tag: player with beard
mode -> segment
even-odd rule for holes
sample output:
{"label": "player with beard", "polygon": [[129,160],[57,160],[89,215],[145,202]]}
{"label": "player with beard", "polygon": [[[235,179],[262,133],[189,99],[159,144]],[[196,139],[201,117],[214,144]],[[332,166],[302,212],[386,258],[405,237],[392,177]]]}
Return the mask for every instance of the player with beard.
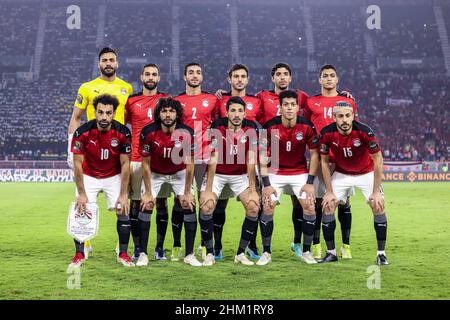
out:
{"label": "player with beard", "polygon": [[[203,71],[200,64],[194,62],[184,66],[184,80],[186,84],[185,91],[173,99],[180,102],[183,109],[183,123],[194,130],[198,146],[195,156],[195,179],[197,187],[197,191],[199,191],[206,171],[206,164],[209,158],[206,135],[207,130],[211,125],[212,121],[218,118],[218,110],[219,106],[217,96],[201,90],[203,80]],[[171,257],[172,260],[178,260],[181,252],[180,246],[174,246]],[[182,217],[180,206],[174,206],[174,211],[172,216],[173,222],[178,215]],[[203,258],[206,252],[203,244],[200,249]],[[179,231],[181,233],[181,225]],[[175,209],[179,210],[178,213]]]}
{"label": "player with beard", "polygon": [[[387,221],[384,204],[384,196],[381,185],[383,170],[383,160],[380,145],[372,129],[366,125],[354,119],[354,108],[348,101],[337,101],[333,109],[335,122],[321,129],[320,139],[321,167],[326,190],[323,200],[323,215],[322,220],[324,237],[327,247],[326,256],[318,263],[327,263],[337,261],[334,238],[336,223],[334,214],[336,203],[344,203],[354,187],[359,188],[362,192],[373,213],[377,244],[377,253],[376,264],[381,265],[389,265],[385,251],[387,232]],[[334,156],[335,170],[331,175],[329,157],[332,152]]]}
{"label": "player with beard", "polygon": [[[124,112],[127,99],[131,95],[133,90],[131,85],[118,77],[116,73],[119,66],[117,51],[105,46],[99,53],[98,58],[98,67],[100,71],[100,76],[93,80],[83,83],[80,87],[78,91],[68,129],[68,157],[67,161],[70,168],[73,168],[73,154],[70,149],[74,131],[80,126],[82,116],[85,114],[88,121],[95,119],[95,112],[93,102],[98,95],[107,93],[113,95],[119,100],[119,104],[115,113],[115,118],[113,118],[123,125],[125,122]],[[92,251],[92,247],[90,246],[90,242],[86,242],[86,258],[88,253]]]}
{"label": "player with beard", "polygon": [[[357,106],[354,100],[337,91],[337,87],[339,80],[336,69],[333,65],[328,64],[321,67],[319,74],[319,82],[321,86],[321,94],[316,95],[308,98],[304,111],[304,117],[312,122],[316,128],[318,133],[326,126],[334,122],[333,109],[337,101],[347,101],[353,108],[353,112],[357,120]],[[350,242],[351,220],[352,222],[351,207],[348,198],[345,204],[338,204],[338,219],[340,223],[343,244],[339,252],[342,258],[347,259],[351,259]],[[319,183],[317,192],[316,211],[317,216],[313,244],[311,252],[316,260],[321,258],[320,230],[322,213],[321,201],[325,193],[325,187],[322,176],[319,171],[318,179]],[[332,166],[331,171],[334,172],[334,155],[330,154],[330,162]]]}
{"label": "player with beard", "polygon": [[[129,155],[131,151],[131,134],[128,128],[117,121],[113,120],[119,101],[113,96],[104,94],[94,98],[93,105],[95,111],[94,118],[75,130],[71,148],[74,155],[74,173],[77,190],[77,196],[76,209],[80,212],[85,212],[87,203],[97,202],[97,198],[100,191],[106,195],[108,210],[116,210],[117,216],[117,230],[119,238],[119,253],[116,261],[127,267],[134,266],[127,252],[130,232],[129,209],[127,199],[130,166],[129,161]],[[78,267],[85,261],[84,244],[75,240],[76,253],[71,262],[71,267]]]}
{"label": "player with beard", "polygon": [[[141,198],[141,210],[144,212],[153,208],[155,202],[154,198],[160,196],[164,186],[170,187],[180,201],[185,227],[185,255],[184,262],[193,266],[202,266],[194,254],[194,246],[197,224],[195,209],[195,202],[193,186],[194,164],[193,157],[195,149],[195,142],[192,129],[181,122],[183,109],[179,102],[171,98],[163,98],[158,101],[155,111],[155,122],[144,127],[141,132],[139,149],[143,158],[142,164],[145,190]],[[147,248],[149,231],[140,235],[140,247],[142,251],[136,266],[144,266],[148,264],[148,258],[145,253]],[[145,220],[150,221],[152,215],[148,214]]]}
{"label": "player with beard", "polygon": [[[227,92],[220,89],[216,92],[216,95],[219,99],[220,107],[219,111],[220,117],[226,117],[226,106],[229,99],[234,96],[239,96],[246,102],[245,111],[245,119],[261,123],[263,114],[261,100],[257,97],[253,95],[247,94],[247,88],[249,81],[249,70],[244,64],[234,64],[229,70],[227,79],[231,86],[231,91]],[[218,261],[222,260],[223,255],[222,250],[222,233],[226,218],[226,214],[225,211],[228,203],[228,199],[233,196],[230,188],[225,188],[218,200],[213,215],[213,219],[214,227],[213,231],[214,239],[214,252],[215,260]],[[246,251],[252,259],[259,260],[260,257],[256,243],[257,231],[256,229],[253,240],[252,238]]]}
{"label": "player with beard", "polygon": [[[140,78],[143,85],[142,92],[130,96],[125,106],[125,115],[126,123],[131,124],[132,134],[131,174],[131,179],[130,184],[131,188],[130,193],[130,211],[131,231],[135,247],[133,260],[137,260],[140,256],[139,237],[140,232],[148,233],[150,228],[150,221],[141,220],[146,217],[143,213],[139,211],[140,205],[142,178],[142,158],[139,151],[139,139],[141,131],[144,127],[154,121],[154,113],[157,102],[161,98],[168,97],[168,94],[157,91],[160,80],[160,72],[159,67],[155,64],[151,63],[145,65],[142,70]],[[166,260],[163,249],[164,238],[166,233],[168,218],[167,202],[165,198],[157,198],[156,202],[157,214],[156,218],[157,222],[158,236],[155,252],[155,260]]]}

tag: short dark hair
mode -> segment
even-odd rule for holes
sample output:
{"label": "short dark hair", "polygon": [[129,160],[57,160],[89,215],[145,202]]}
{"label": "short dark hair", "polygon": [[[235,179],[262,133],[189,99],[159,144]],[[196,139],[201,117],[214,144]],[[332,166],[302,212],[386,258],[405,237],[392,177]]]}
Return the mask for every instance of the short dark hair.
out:
{"label": "short dark hair", "polygon": [[327,64],[323,65],[320,69],[319,76],[320,78],[322,76],[322,72],[327,69],[331,69],[335,71],[336,75],[337,74],[337,70],[336,70],[335,66],[334,66],[330,64]]}
{"label": "short dark hair", "polygon": [[228,77],[231,78],[233,72],[242,69],[246,71],[248,77],[249,73],[249,71],[248,67],[242,64],[235,64],[229,69],[228,73]]}
{"label": "short dark hair", "polygon": [[119,100],[114,96],[109,94],[102,94],[97,96],[96,96],[93,101],[93,105],[95,110],[97,110],[97,105],[100,103],[104,105],[113,105],[113,109],[115,112],[119,104]]}
{"label": "short dark hair", "polygon": [[287,98],[295,98],[295,99],[298,105],[298,95],[296,91],[292,90],[285,90],[280,93],[279,96],[280,105],[282,104],[284,99]]}
{"label": "short dark hair", "polygon": [[141,74],[143,74],[145,69],[148,67],[153,67],[157,69],[159,74],[160,69],[159,71],[159,69],[158,65],[157,65],[153,63],[149,63],[145,65],[144,65],[142,69]]}
{"label": "short dark hair", "polygon": [[273,77],[277,69],[281,68],[285,68],[289,71],[289,75],[292,75],[292,71],[290,66],[286,63],[279,63],[275,64],[272,68],[271,73],[272,78]]}
{"label": "short dark hair", "polygon": [[160,114],[163,109],[167,108],[171,108],[175,110],[177,115],[176,122],[178,123],[182,123],[183,109],[180,102],[172,98],[168,97],[169,98],[160,98],[157,103],[155,108],[154,115],[154,121],[158,123],[161,123]]}
{"label": "short dark hair", "polygon": [[226,106],[226,111],[228,112],[231,104],[239,104],[243,106],[245,110],[246,103],[241,97],[237,96],[233,96],[227,101]]}
{"label": "short dark hair", "polygon": [[199,66],[201,69],[201,65],[199,63],[195,62],[193,62],[186,64],[184,67],[184,75],[187,75],[187,69],[191,66]]}
{"label": "short dark hair", "polygon": [[98,58],[100,62],[100,60],[101,56],[106,53],[112,53],[116,55],[116,59],[118,56],[117,52],[113,49],[109,47],[104,47],[99,53]]}

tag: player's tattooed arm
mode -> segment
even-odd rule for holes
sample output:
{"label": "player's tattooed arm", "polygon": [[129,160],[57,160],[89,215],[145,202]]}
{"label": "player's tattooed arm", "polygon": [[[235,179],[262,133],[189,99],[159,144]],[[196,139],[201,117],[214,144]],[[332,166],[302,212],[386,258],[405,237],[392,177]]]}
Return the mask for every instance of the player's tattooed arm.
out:
{"label": "player's tattooed arm", "polygon": [[142,160],[142,172],[145,190],[141,197],[141,211],[148,210],[152,210],[155,203],[155,200],[151,192],[151,167],[150,169],[151,161],[151,156],[148,156],[144,157],[143,155]]}
{"label": "player's tattooed arm", "polygon": [[334,212],[334,211],[336,204],[336,198],[333,191],[331,181],[331,176],[329,160],[329,155],[327,155],[321,154],[321,165],[323,178],[326,189],[326,193],[323,198],[322,205],[324,212],[329,213]]}
{"label": "player's tattooed arm", "polygon": [[383,160],[382,155],[380,150],[376,153],[371,155],[373,159],[374,163],[374,182],[373,191],[369,199],[371,206],[375,211],[377,213],[382,213],[384,210],[384,201],[383,196],[381,190],[381,185],[383,169]]}
{"label": "player's tattooed arm", "polygon": [[121,184],[120,193],[119,197],[116,202],[116,209],[118,214],[127,215],[129,214],[128,197],[127,197],[129,181],[130,173],[130,158],[129,154],[120,154],[121,174]]}
{"label": "player's tattooed arm", "polygon": [[83,173],[82,169],[82,165],[84,158],[85,157],[81,154],[75,154],[74,157],[74,173],[76,185],[78,193],[78,195],[75,208],[80,212],[84,212],[86,208],[86,205],[88,201],[84,186]]}

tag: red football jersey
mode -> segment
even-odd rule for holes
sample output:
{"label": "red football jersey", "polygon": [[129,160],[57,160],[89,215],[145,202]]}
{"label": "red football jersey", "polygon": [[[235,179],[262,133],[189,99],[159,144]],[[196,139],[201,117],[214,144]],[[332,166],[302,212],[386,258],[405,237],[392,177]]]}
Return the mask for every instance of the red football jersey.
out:
{"label": "red football jersey", "polygon": [[304,111],[304,117],[312,122],[316,128],[317,132],[321,132],[324,127],[334,122],[333,112],[333,108],[338,101],[344,101],[349,103],[352,105],[355,116],[355,120],[358,120],[357,115],[357,106],[354,100],[345,96],[340,95],[333,97],[325,97],[320,94],[308,98],[306,103],[303,109]]}
{"label": "red football jersey", "polygon": [[[281,115],[280,110],[279,94],[278,94],[273,90],[264,90],[255,95],[262,100],[263,117],[261,124],[263,125],[273,118]],[[300,90],[296,90],[298,95],[298,102],[299,108],[298,115],[301,116],[301,111],[306,103],[308,96],[306,93]]]}
{"label": "red football jersey", "polygon": [[141,131],[144,126],[153,122],[154,120],[154,111],[157,103],[160,98],[165,98],[169,96],[168,94],[159,92],[155,95],[151,96],[146,96],[141,93],[136,94],[129,97],[125,106],[126,114],[126,123],[130,123],[132,128],[132,146],[131,161],[141,162],[142,160],[139,150],[139,139]]}
{"label": "red football jersey", "polygon": [[347,136],[342,135],[338,131],[336,123],[331,124],[322,129],[320,136],[320,153],[326,155],[331,151],[334,155],[335,159],[335,170],[341,173],[351,175],[359,175],[374,171],[373,159],[370,155],[381,151],[380,145],[371,128],[361,122],[353,121],[353,128],[351,133]]}
{"label": "red football jersey", "polygon": [[[253,150],[255,157],[255,164],[256,164],[258,137],[258,124],[255,122],[250,120],[244,119],[241,130],[235,131],[228,129],[228,118],[221,118],[213,122],[211,129],[215,129],[219,132],[210,131],[211,137],[211,148],[215,149],[218,154],[218,163],[216,167],[216,173],[226,175],[241,175],[247,173],[248,154],[249,150]],[[215,135],[216,132],[218,136]]]}
{"label": "red football jersey", "polygon": [[[183,123],[194,130],[197,141],[199,147],[195,154],[195,159],[202,159],[207,158],[207,153],[204,153],[204,149],[208,144],[205,135],[207,129],[210,128],[212,122],[218,118],[219,110],[219,102],[216,96],[206,92],[202,92],[201,94],[195,95],[188,95],[185,93],[181,94],[174,98],[176,100],[180,102],[183,108]],[[203,143],[200,143],[202,138],[203,136]]]}
{"label": "red football jersey", "polygon": [[106,132],[102,132],[98,130],[96,120],[94,119],[84,124],[77,129],[74,134],[71,147],[71,151],[75,154],[80,154],[84,155],[84,160],[82,166],[83,174],[99,179],[111,177],[121,173],[120,154],[127,154],[131,153],[131,134],[128,128],[117,121],[113,120],[110,130]]}
{"label": "red football jersey", "polygon": [[139,149],[142,157],[146,157],[151,156],[151,171],[160,174],[174,174],[186,168],[186,165],[184,161],[184,153],[185,151],[193,154],[195,147],[195,141],[193,137],[194,131],[189,127],[182,124],[177,124],[174,132],[170,134],[162,131],[161,123],[153,123],[144,127],[140,135],[140,144]]}
{"label": "red football jersey", "polygon": [[[268,153],[271,157],[271,161],[269,165],[269,172],[274,174],[283,175],[297,175],[309,172],[307,165],[307,160],[305,156],[306,146],[310,149],[318,149],[319,141],[314,125],[310,121],[300,116],[297,116],[297,122],[295,126],[291,128],[285,128],[282,124],[281,115],[270,120],[264,127],[267,131],[267,147]],[[272,143],[278,147],[278,154],[271,147]]]}
{"label": "red football jersey", "polygon": [[[246,109],[245,107],[246,114],[245,118],[252,121],[256,121],[260,123],[263,119],[262,104],[261,100],[257,97],[252,95],[247,95],[242,97],[246,104]],[[231,93],[222,94],[222,97],[219,102],[220,104],[220,108],[219,113],[220,117],[226,117],[226,105],[228,101],[231,97]]]}

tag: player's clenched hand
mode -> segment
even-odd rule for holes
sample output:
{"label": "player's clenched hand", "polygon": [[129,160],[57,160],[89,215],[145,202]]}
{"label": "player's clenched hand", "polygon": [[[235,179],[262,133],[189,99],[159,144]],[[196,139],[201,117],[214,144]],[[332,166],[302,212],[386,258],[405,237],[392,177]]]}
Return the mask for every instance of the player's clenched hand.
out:
{"label": "player's clenched hand", "polygon": [[129,213],[129,208],[128,204],[127,197],[126,195],[120,195],[117,200],[115,206],[117,214],[126,215],[130,214]]}
{"label": "player's clenched hand", "polygon": [[262,200],[263,206],[268,207],[271,209],[274,209],[276,202],[274,201],[272,201],[272,194],[276,196],[277,196],[277,193],[275,189],[271,186],[266,186],[268,187],[264,187],[262,193]]}
{"label": "player's clenched hand", "polygon": [[75,204],[75,209],[77,209],[79,213],[82,213],[86,211],[86,205],[88,201],[86,194],[79,194],[77,198],[76,205]]}
{"label": "player's clenched hand", "polygon": [[223,98],[222,97],[223,93],[226,93],[226,91],[222,89],[218,89],[215,94],[215,95],[219,100]]}
{"label": "player's clenched hand", "polygon": [[200,194],[200,198],[199,200],[200,204],[200,208],[202,208],[210,201],[212,201],[212,204],[215,205],[215,196],[213,192],[205,191]]}
{"label": "player's clenched hand", "polygon": [[337,199],[333,192],[331,192],[327,191],[323,198],[322,204],[322,208],[323,208],[325,212],[334,212],[336,205]]}
{"label": "player's clenched hand", "polygon": [[314,205],[316,201],[315,190],[314,185],[310,184],[306,184],[301,188],[300,193],[301,196],[304,191],[306,194],[306,200],[309,205]]}
{"label": "player's clenched hand", "polygon": [[384,211],[384,199],[381,193],[379,192],[373,192],[369,197],[370,205],[374,210],[375,212],[380,213],[383,211]]}
{"label": "player's clenched hand", "polygon": [[149,211],[153,210],[154,204],[155,204],[155,200],[151,193],[149,192],[145,192],[141,197],[141,205],[140,207],[141,211],[149,210]]}
{"label": "player's clenched hand", "polygon": [[187,208],[192,211],[194,210],[195,204],[195,199],[192,193],[190,192],[186,192],[180,197],[180,201],[181,205],[183,208]]}

